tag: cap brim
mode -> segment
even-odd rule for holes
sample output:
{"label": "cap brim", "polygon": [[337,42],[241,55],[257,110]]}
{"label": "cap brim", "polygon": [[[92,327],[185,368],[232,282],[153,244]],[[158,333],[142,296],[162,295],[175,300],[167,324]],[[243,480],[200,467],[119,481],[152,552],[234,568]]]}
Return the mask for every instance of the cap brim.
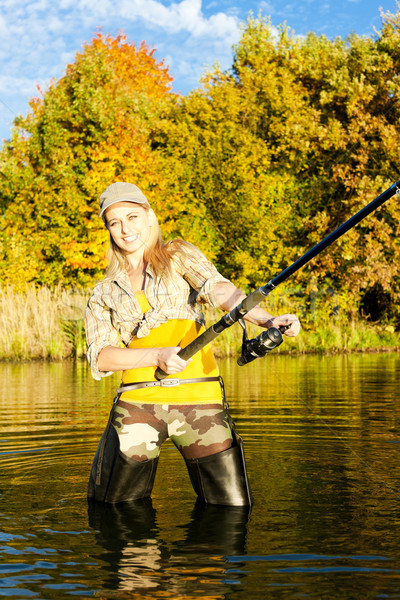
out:
{"label": "cap brim", "polygon": [[133,199],[132,197],[120,197],[122,198],[106,200],[99,214],[99,217],[102,217],[105,211],[112,205],[119,202],[128,202],[150,206],[146,200],[137,198]]}

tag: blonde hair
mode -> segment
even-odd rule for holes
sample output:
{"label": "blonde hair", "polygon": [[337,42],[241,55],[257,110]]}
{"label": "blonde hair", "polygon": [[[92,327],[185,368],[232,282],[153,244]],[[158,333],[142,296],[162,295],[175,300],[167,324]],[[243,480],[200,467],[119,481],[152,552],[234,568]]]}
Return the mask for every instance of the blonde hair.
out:
{"label": "blonde hair", "polygon": [[[153,212],[153,220],[149,235],[144,252],[144,260],[152,266],[157,277],[166,272],[171,272],[171,265],[172,257],[177,253],[186,251],[190,253],[190,249],[195,247],[181,239],[176,239],[165,243],[162,239],[161,230],[157,218],[151,208],[143,205],[138,205],[148,212]],[[106,279],[113,279],[126,269],[126,259],[122,251],[113,240],[111,233],[109,233],[109,238],[108,265],[105,275]],[[106,216],[104,215],[103,220],[107,226]]]}

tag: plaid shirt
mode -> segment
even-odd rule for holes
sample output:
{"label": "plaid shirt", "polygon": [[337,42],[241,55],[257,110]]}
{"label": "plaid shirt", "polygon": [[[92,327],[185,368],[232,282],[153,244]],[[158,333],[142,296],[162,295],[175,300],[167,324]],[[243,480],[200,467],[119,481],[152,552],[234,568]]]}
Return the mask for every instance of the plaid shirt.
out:
{"label": "plaid shirt", "polygon": [[205,325],[204,316],[198,303],[207,303],[214,307],[218,306],[214,293],[215,284],[227,281],[196,247],[190,254],[182,252],[173,256],[171,273],[157,278],[151,265],[147,265],[144,292],[152,309],[143,314],[130,284],[128,276],[124,271],[114,279],[105,279],[95,286],[85,311],[85,323],[88,348],[87,355],[93,377],[97,380],[112,373],[98,371],[98,359],[100,351],[107,346],[121,347],[120,341],[127,347],[135,336],[139,338],[147,336],[150,330],[171,319],[190,319]]}

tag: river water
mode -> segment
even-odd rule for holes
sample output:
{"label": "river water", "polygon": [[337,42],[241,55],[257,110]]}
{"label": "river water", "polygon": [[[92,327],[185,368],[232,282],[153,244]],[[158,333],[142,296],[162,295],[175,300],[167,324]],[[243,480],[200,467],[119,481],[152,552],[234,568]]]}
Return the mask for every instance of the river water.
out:
{"label": "river water", "polygon": [[400,354],[363,354],[332,357],[310,356],[295,357],[275,355],[240,368],[231,360],[221,362],[232,413],[245,444],[249,475],[256,501],[250,515],[247,509],[197,506],[181,456],[169,441],[163,446],[151,505],[88,508],[85,493],[90,463],[105,424],[117,380],[116,376],[96,383],[84,363],[0,365],[1,387],[0,504],[1,524],[0,596],[16,599],[113,598],[160,598],[224,600],[322,598],[359,599],[400,597],[400,435]]}

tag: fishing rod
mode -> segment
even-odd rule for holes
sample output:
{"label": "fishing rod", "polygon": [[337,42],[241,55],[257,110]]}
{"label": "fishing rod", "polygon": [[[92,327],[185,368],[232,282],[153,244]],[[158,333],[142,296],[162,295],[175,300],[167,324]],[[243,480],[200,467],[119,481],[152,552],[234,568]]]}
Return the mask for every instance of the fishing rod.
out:
{"label": "fishing rod", "polygon": [[[178,354],[183,360],[187,360],[212,341],[221,333],[235,323],[240,321],[243,328],[243,317],[271,293],[278,285],[282,283],[335,241],[397,193],[400,200],[400,180],[399,180],[350,218],[265,285],[252,292],[237,306],[185,347],[180,350]],[[239,366],[245,364],[258,357],[263,356],[268,352],[277,347],[282,342],[282,335],[280,329],[272,327],[262,332],[255,340],[243,339],[246,343],[244,352],[238,361]],[[169,375],[158,367],[155,373],[156,379],[161,380]]]}

